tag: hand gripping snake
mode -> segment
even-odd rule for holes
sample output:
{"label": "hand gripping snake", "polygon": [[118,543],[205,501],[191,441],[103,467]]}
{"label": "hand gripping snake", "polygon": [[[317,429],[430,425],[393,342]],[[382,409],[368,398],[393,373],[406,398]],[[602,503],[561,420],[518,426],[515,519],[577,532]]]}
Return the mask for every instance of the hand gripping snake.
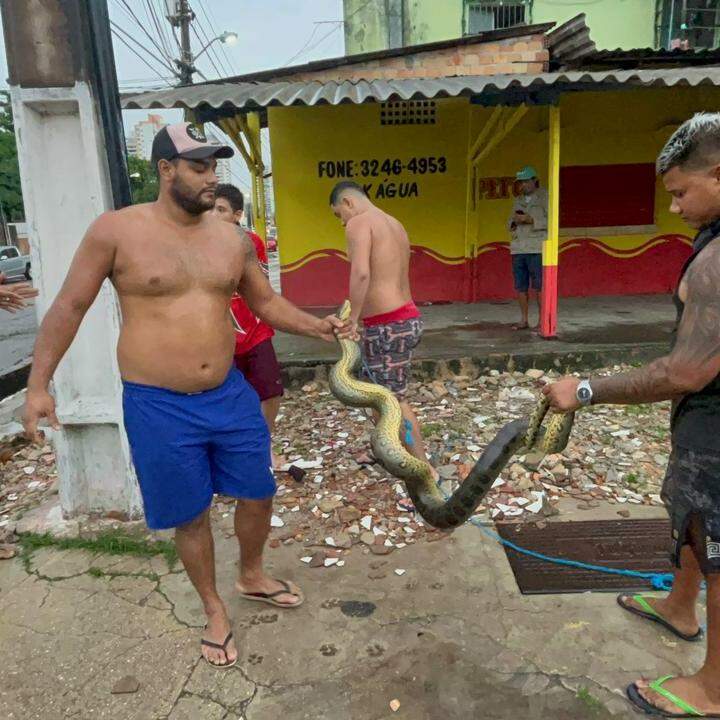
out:
{"label": "hand gripping snake", "polygon": [[[499,474],[515,454],[535,449],[547,455],[562,452],[567,445],[574,420],[574,412],[553,414],[545,429],[541,426],[550,406],[545,398],[541,399],[529,419],[514,420],[505,424],[487,446],[466,478],[449,498],[445,498],[434,480],[430,465],[410,454],[401,443],[402,412],[398,400],[391,391],[376,384],[359,380],[356,376],[362,361],[359,344],[349,339],[338,339],[342,352],[340,360],[332,367],[329,376],[330,389],[343,404],[354,407],[373,408],[380,416],[371,435],[371,447],[378,462],[392,475],[403,480],[414,506],[426,522],[440,530],[458,527],[471,517]],[[350,314],[350,304],[346,300],[337,315],[342,320],[347,320]]]}

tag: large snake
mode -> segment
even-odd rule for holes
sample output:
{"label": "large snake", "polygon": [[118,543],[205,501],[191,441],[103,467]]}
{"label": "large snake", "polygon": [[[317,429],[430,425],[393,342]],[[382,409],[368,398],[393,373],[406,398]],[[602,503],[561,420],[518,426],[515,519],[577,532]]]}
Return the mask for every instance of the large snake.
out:
{"label": "large snake", "polygon": [[[529,419],[514,420],[504,425],[485,449],[466,478],[449,498],[445,498],[434,480],[430,465],[410,454],[400,441],[403,418],[399,402],[393,393],[380,385],[359,380],[356,376],[362,362],[361,351],[358,342],[346,338],[338,340],[342,351],[340,360],[332,367],[329,376],[330,389],[341,402],[349,406],[375,409],[379,416],[371,436],[371,447],[378,462],[392,475],[403,480],[414,506],[426,522],[440,530],[458,527],[471,517],[497,477],[513,456],[521,451],[538,450],[545,454],[561,453],[567,445],[574,420],[574,413],[553,414],[546,427],[541,426],[550,406],[546,399],[541,399]],[[341,320],[348,320],[350,313],[350,303],[346,300],[337,314]]]}

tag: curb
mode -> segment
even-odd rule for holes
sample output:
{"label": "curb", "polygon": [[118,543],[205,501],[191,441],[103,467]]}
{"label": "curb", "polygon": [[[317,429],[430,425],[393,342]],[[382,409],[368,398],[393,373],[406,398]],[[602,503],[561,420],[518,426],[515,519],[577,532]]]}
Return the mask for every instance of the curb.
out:
{"label": "curb", "polygon": [[[455,375],[477,376],[490,370],[507,371],[525,371],[533,368],[561,371],[568,373],[622,363],[643,364],[667,353],[667,345],[663,343],[647,343],[634,345],[590,346],[580,350],[503,353],[489,353],[472,357],[450,358],[416,358],[412,367],[415,378],[421,380],[430,380]],[[319,358],[299,361],[280,361],[284,386],[290,389],[296,389],[306,383],[317,380],[327,380],[327,370],[336,363],[336,359]]]}

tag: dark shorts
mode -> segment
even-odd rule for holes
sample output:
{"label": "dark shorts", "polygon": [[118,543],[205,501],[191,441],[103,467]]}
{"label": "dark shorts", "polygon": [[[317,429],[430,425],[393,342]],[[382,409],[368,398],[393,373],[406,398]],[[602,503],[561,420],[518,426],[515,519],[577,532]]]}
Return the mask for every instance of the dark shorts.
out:
{"label": "dark shorts", "polygon": [[720,573],[720,454],[705,450],[691,450],[674,446],[671,454],[662,490],[662,497],[670,516],[672,528],[672,545],[671,556],[675,565],[679,567],[681,547],[690,543],[688,528],[693,517],[699,518],[703,536],[695,545],[694,550],[704,573]]}
{"label": "dark shorts", "polygon": [[412,355],[421,338],[423,325],[422,319],[418,317],[398,322],[368,327],[364,328],[363,351],[365,368],[364,376],[376,383],[387,388],[400,397],[406,394],[410,376]]}
{"label": "dark shorts", "polygon": [[283,389],[281,377],[281,370],[270,338],[251,348],[246,354],[235,356],[235,365],[243,374],[248,383],[252,386],[262,401],[283,395]]}
{"label": "dark shorts", "polygon": [[152,529],[167,529],[188,523],[209,507],[214,493],[244,499],[258,500],[273,497],[276,486],[271,466],[270,437],[257,395],[237,370],[232,369],[222,385],[211,390],[188,394],[162,388],[127,382],[123,383],[123,405],[125,426],[143,500],[147,525]]}
{"label": "dark shorts", "polygon": [[517,292],[526,292],[531,288],[538,291],[542,288],[542,253],[520,253],[511,255],[512,265],[512,269],[514,280],[514,287]]}

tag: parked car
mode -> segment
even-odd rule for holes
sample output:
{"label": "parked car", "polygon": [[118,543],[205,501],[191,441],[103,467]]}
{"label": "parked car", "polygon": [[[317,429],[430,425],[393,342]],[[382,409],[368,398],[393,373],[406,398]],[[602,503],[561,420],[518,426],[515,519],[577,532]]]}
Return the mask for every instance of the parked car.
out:
{"label": "parked car", "polygon": [[32,280],[31,269],[31,259],[29,255],[21,255],[17,247],[11,246],[0,246],[0,272],[4,275],[7,280],[19,279],[23,278],[28,280]]}

